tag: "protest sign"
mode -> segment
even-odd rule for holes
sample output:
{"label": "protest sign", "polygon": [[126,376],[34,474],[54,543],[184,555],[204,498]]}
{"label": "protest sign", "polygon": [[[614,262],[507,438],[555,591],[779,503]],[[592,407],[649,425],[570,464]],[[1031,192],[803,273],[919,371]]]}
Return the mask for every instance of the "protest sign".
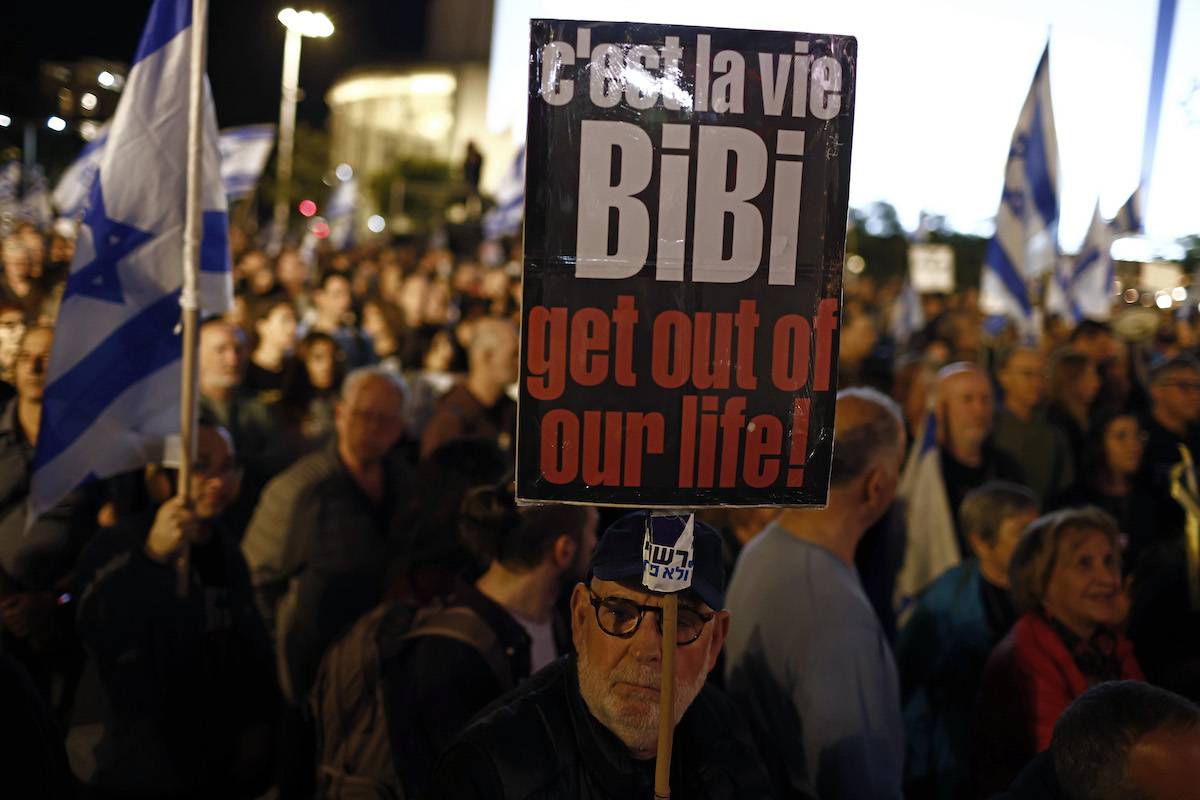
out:
{"label": "protest sign", "polygon": [[952,293],[955,288],[955,267],[953,249],[947,244],[912,244],[908,249],[909,278],[914,289],[919,293]]}
{"label": "protest sign", "polygon": [[857,47],[853,37],[640,24],[534,20],[531,29],[517,494],[521,500],[676,508],[722,505],[820,505],[826,498],[831,455]]}

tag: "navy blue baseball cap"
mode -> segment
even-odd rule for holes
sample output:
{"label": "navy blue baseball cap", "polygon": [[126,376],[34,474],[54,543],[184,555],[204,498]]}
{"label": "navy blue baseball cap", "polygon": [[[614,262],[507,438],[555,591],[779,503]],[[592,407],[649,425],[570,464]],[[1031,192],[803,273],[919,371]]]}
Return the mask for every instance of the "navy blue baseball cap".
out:
{"label": "navy blue baseball cap", "polygon": [[[599,541],[591,559],[589,574],[601,580],[641,584],[644,571],[644,546],[647,529],[652,513],[644,510],[630,513],[620,518],[606,529]],[[713,610],[723,610],[725,606],[725,574],[723,558],[723,543],[720,535],[714,528],[696,519],[693,532],[693,553],[694,565],[690,589]]]}

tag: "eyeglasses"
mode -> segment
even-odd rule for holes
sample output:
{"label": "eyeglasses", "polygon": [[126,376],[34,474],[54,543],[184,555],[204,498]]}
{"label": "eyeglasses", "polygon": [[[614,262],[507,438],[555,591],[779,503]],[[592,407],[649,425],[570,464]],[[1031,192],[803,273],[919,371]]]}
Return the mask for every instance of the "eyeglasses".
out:
{"label": "eyeglasses", "polygon": [[[660,637],[663,630],[663,609],[659,606],[641,605],[627,598],[612,596],[601,598],[589,587],[590,601],[594,608],[598,625],[607,634],[616,638],[629,639],[637,633],[647,612],[654,614]],[[680,604],[677,615],[676,642],[678,646],[685,646],[698,640],[703,633],[705,625],[714,618],[714,614],[705,614]]]}
{"label": "eyeglasses", "polygon": [[193,476],[203,480],[209,480],[215,478],[231,481],[239,481],[243,476],[244,468],[236,462],[227,462],[214,465],[200,459],[193,465]]}

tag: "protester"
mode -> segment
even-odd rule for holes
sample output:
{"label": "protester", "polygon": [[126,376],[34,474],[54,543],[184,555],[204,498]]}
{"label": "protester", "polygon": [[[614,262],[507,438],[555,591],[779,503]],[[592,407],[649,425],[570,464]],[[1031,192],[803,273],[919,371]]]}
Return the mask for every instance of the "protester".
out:
{"label": "protester", "polygon": [[1065,353],[1056,359],[1053,365],[1050,378],[1049,402],[1046,413],[1047,419],[1068,442],[1073,463],[1080,464],[1084,461],[1092,407],[1101,388],[1100,377],[1094,361],[1077,353]]}
{"label": "protester", "polygon": [[76,561],[96,528],[96,515],[103,497],[98,484],[77,488],[29,525],[27,516],[32,467],[40,429],[47,368],[54,332],[46,327],[27,328],[19,344],[15,373],[17,394],[0,413],[0,620],[3,624],[2,648],[21,662],[45,698],[58,713],[66,712],[81,661],[73,631],[73,605],[69,605]]}
{"label": "protester", "polygon": [[263,297],[257,301],[253,309],[253,327],[257,342],[247,366],[244,381],[245,387],[257,393],[259,401],[267,405],[280,400],[289,375],[295,368],[296,362],[292,352],[296,345],[297,325],[296,312],[287,296],[277,294]]}
{"label": "protester", "polygon": [[[100,533],[80,559],[78,627],[89,656],[68,738],[68,752],[75,776],[99,796],[256,797],[269,785],[276,698],[268,639],[253,602],[248,575],[227,514],[239,490],[240,473],[231,438],[222,428],[201,425],[191,480],[193,506],[187,507],[175,496],[153,514],[125,521],[119,527]],[[186,592],[178,593],[178,559],[186,551]]]}
{"label": "protester", "polygon": [[1122,563],[1127,572],[1132,572],[1142,551],[1160,539],[1161,532],[1156,520],[1159,509],[1149,491],[1136,479],[1144,451],[1146,435],[1137,416],[1129,412],[1101,412],[1093,421],[1087,437],[1083,460],[1076,484],[1050,502],[1051,509],[1089,505],[1099,507],[1114,517],[1120,530],[1128,539],[1122,557]]}
{"label": "protester", "polygon": [[323,274],[313,295],[313,310],[307,322],[307,329],[326,334],[333,339],[344,354],[348,368],[353,369],[373,362],[373,347],[361,330],[354,325],[353,298],[350,282],[343,273],[331,270]]}
{"label": "protester", "polygon": [[1148,435],[1137,480],[1153,497],[1159,513],[1158,524],[1163,538],[1182,535],[1185,516],[1182,509],[1171,497],[1171,469],[1182,460],[1180,445],[1187,447],[1195,461],[1200,449],[1200,362],[1189,356],[1182,356],[1156,365],[1151,372],[1149,391],[1151,402],[1149,414],[1143,423]]}
{"label": "protester", "polygon": [[337,439],[324,449],[297,462],[267,485],[242,543],[260,611],[273,634],[278,658],[280,684],[286,698],[294,704],[303,702],[324,651],[340,632],[381,599],[389,546],[412,488],[412,469],[394,448],[403,431],[403,389],[395,375],[373,368],[361,368],[347,376],[336,412]]}
{"label": "protester", "polygon": [[1000,800],[1088,800],[1095,797],[1116,800],[1178,800],[1193,796],[1200,781],[1200,710],[1193,703],[1170,692],[1134,680],[1103,683],[1085,692],[1063,713],[1055,727],[1049,750],[1037,757]]}
{"label": "protester", "polygon": [[992,387],[987,374],[977,366],[958,361],[943,368],[938,372],[933,419],[929,420],[905,467],[899,492],[904,504],[906,543],[896,587],[898,605],[902,606],[949,568],[955,565],[970,552],[964,532],[953,515],[969,491],[990,480],[1006,480],[1024,485],[1024,472],[1015,460],[991,444],[994,410]]}
{"label": "protester", "polygon": [[1090,686],[1109,680],[1144,679],[1130,643],[1118,630],[1128,617],[1129,601],[1121,581],[1119,535],[1114,519],[1096,508],[1062,510],[1043,516],[1026,529],[1012,556],[1009,572],[1013,601],[1022,616],[989,657],[983,677],[974,735],[974,748],[979,794],[983,798],[1007,787],[1026,763],[1049,745],[1055,722],[1066,707]]}
{"label": "protester", "polygon": [[[313,693],[319,739],[318,794],[328,794],[337,781],[373,779],[408,797],[418,796],[428,780],[435,759],[480,709],[570,649],[569,629],[554,614],[554,604],[562,586],[581,581],[596,540],[597,513],[592,509],[573,506],[545,506],[517,509],[509,489],[502,487],[478,487],[465,497],[461,523],[464,536],[488,569],[473,585],[459,581],[453,592],[416,614],[409,627],[397,623],[413,614],[406,606],[369,614],[328,655]],[[339,682],[338,660],[363,661],[363,654],[351,652],[363,639],[378,650],[379,695],[387,700],[386,715],[392,758],[378,765],[367,764],[362,757],[338,758],[352,744],[342,741],[360,704],[356,695],[375,693],[359,685],[357,674]],[[364,625],[374,633],[361,636]]]}
{"label": "protester", "polygon": [[974,555],[946,572],[919,595],[910,616],[900,633],[896,653],[901,680],[906,739],[905,796],[910,800],[929,798],[952,800],[971,796],[970,741],[974,703],[987,657],[1016,621],[1008,574],[1012,553],[1023,531],[1037,516],[1037,500],[1029,488],[994,480],[967,494],[958,514]]}
{"label": "protester", "polygon": [[421,438],[421,456],[425,457],[445,441],[464,436],[485,436],[496,438],[503,449],[510,450],[515,442],[516,404],[506,394],[507,387],[516,380],[519,341],[516,327],[506,320],[486,318],[475,323],[469,347],[469,367],[466,379],[443,396],[426,426]]}
{"label": "protester", "polygon": [[729,591],[729,607],[736,621],[730,632],[725,685],[751,718],[756,742],[766,762],[776,797],[900,798],[904,752],[898,676],[891,651],[854,569],[854,551],[865,530],[883,515],[895,496],[903,454],[904,430],[898,407],[882,394],[867,388],[839,392],[834,435],[836,440],[826,508],[787,510],[743,549]]}
{"label": "protester", "polygon": [[[426,794],[428,798],[515,797],[627,798],[651,796],[659,721],[662,595],[647,591],[640,583],[644,568],[642,553],[649,512],[633,512],[607,528],[591,560],[588,582],[577,584],[571,597],[571,624],[575,653],[553,663],[472,723],[440,760]],[[681,593],[676,657],[675,729],[670,778],[673,795],[692,798],[766,798],[772,794],[751,736],[733,703],[704,680],[714,665],[729,628],[730,614],[724,610],[724,575],[719,534],[701,522],[694,529],[694,568],[691,588]]]}
{"label": "protester", "polygon": [[1003,391],[1003,403],[996,415],[993,437],[995,447],[1009,456],[1019,465],[1026,479],[1026,484],[1042,504],[1064,490],[1074,482],[1076,466],[1075,457],[1067,440],[1061,432],[1045,420],[1041,406],[1045,392],[1045,361],[1033,348],[1016,348],[1007,354],[998,365],[998,378]]}

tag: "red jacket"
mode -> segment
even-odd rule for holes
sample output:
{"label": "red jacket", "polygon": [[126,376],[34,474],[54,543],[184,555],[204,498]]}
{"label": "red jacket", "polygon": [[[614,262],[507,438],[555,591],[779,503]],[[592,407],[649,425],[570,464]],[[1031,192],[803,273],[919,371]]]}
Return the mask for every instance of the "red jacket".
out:
{"label": "red jacket", "polygon": [[[1019,772],[1035,755],[1048,748],[1057,719],[1073,700],[1089,688],[1088,680],[1079,669],[1071,652],[1054,628],[1037,613],[1028,613],[1020,618],[1009,633],[996,647],[989,658],[982,681],[973,737],[980,796],[988,797],[1007,788]],[[1118,635],[1115,650],[1121,680],[1145,680],[1128,638]]]}

